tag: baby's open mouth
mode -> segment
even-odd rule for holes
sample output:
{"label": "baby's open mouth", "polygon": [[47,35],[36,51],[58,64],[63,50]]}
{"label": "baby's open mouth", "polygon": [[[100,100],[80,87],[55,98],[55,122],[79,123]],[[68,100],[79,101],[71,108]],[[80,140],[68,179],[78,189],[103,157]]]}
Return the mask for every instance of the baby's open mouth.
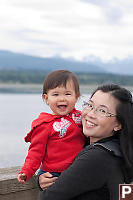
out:
{"label": "baby's open mouth", "polygon": [[66,109],[67,105],[58,105],[57,107],[60,109]]}

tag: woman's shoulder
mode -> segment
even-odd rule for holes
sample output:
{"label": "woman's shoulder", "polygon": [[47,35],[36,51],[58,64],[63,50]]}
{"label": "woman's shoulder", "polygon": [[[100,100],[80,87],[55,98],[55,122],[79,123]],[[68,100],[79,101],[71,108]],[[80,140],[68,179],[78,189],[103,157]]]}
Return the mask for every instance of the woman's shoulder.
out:
{"label": "woman's shoulder", "polygon": [[100,141],[96,143],[89,145],[88,145],[78,154],[77,159],[86,158],[89,160],[92,159],[90,160],[94,159],[93,160],[97,159],[99,161],[103,161],[111,159],[111,158],[115,160],[115,159],[120,158],[122,157],[120,149],[119,142],[116,140],[106,140],[108,141],[104,140],[106,141]]}
{"label": "woman's shoulder", "polygon": [[100,160],[104,160],[108,155],[107,151],[106,151],[102,148],[98,146],[91,145],[87,145],[78,155],[76,159],[87,159],[88,161],[97,160],[97,162],[100,158]]}

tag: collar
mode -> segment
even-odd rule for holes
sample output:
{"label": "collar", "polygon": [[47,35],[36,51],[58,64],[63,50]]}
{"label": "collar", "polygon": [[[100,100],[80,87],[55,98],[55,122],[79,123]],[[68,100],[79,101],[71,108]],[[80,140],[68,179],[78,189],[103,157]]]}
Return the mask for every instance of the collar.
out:
{"label": "collar", "polygon": [[121,157],[122,157],[122,154],[120,149],[120,145],[119,136],[114,135],[116,136],[111,136],[100,140],[96,142],[93,144],[91,145],[94,146],[99,146],[112,153],[116,156]]}

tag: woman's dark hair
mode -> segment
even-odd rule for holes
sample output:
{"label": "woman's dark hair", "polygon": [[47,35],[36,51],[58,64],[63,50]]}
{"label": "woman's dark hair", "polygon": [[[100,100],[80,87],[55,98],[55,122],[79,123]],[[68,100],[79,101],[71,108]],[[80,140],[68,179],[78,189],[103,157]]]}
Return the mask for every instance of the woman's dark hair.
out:
{"label": "woman's dark hair", "polygon": [[65,88],[68,80],[69,81],[72,80],[74,85],[76,95],[80,95],[79,84],[78,80],[75,74],[69,71],[65,70],[57,70],[55,71],[54,71],[49,74],[48,75],[44,81],[43,88],[43,94],[47,94],[48,90],[53,89],[59,86],[63,85]]}
{"label": "woman's dark hair", "polygon": [[130,91],[118,85],[114,84],[107,84],[99,86],[93,93],[92,96],[99,90],[105,93],[110,93],[114,98],[118,100],[118,105],[116,109],[116,117],[118,121],[122,125],[122,129],[119,131],[117,131],[116,134],[118,132],[120,139],[120,143],[121,151],[122,151],[125,162],[125,164],[126,168],[132,171],[133,171],[133,104],[132,95]]}

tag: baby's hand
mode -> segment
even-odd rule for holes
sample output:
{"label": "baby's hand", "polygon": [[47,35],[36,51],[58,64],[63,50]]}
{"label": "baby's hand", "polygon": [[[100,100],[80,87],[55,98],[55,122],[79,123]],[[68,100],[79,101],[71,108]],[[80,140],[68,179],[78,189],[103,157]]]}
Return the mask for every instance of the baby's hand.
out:
{"label": "baby's hand", "polygon": [[18,174],[18,177],[17,178],[20,183],[25,183],[27,178],[26,174],[24,173],[20,174],[22,173]]}

